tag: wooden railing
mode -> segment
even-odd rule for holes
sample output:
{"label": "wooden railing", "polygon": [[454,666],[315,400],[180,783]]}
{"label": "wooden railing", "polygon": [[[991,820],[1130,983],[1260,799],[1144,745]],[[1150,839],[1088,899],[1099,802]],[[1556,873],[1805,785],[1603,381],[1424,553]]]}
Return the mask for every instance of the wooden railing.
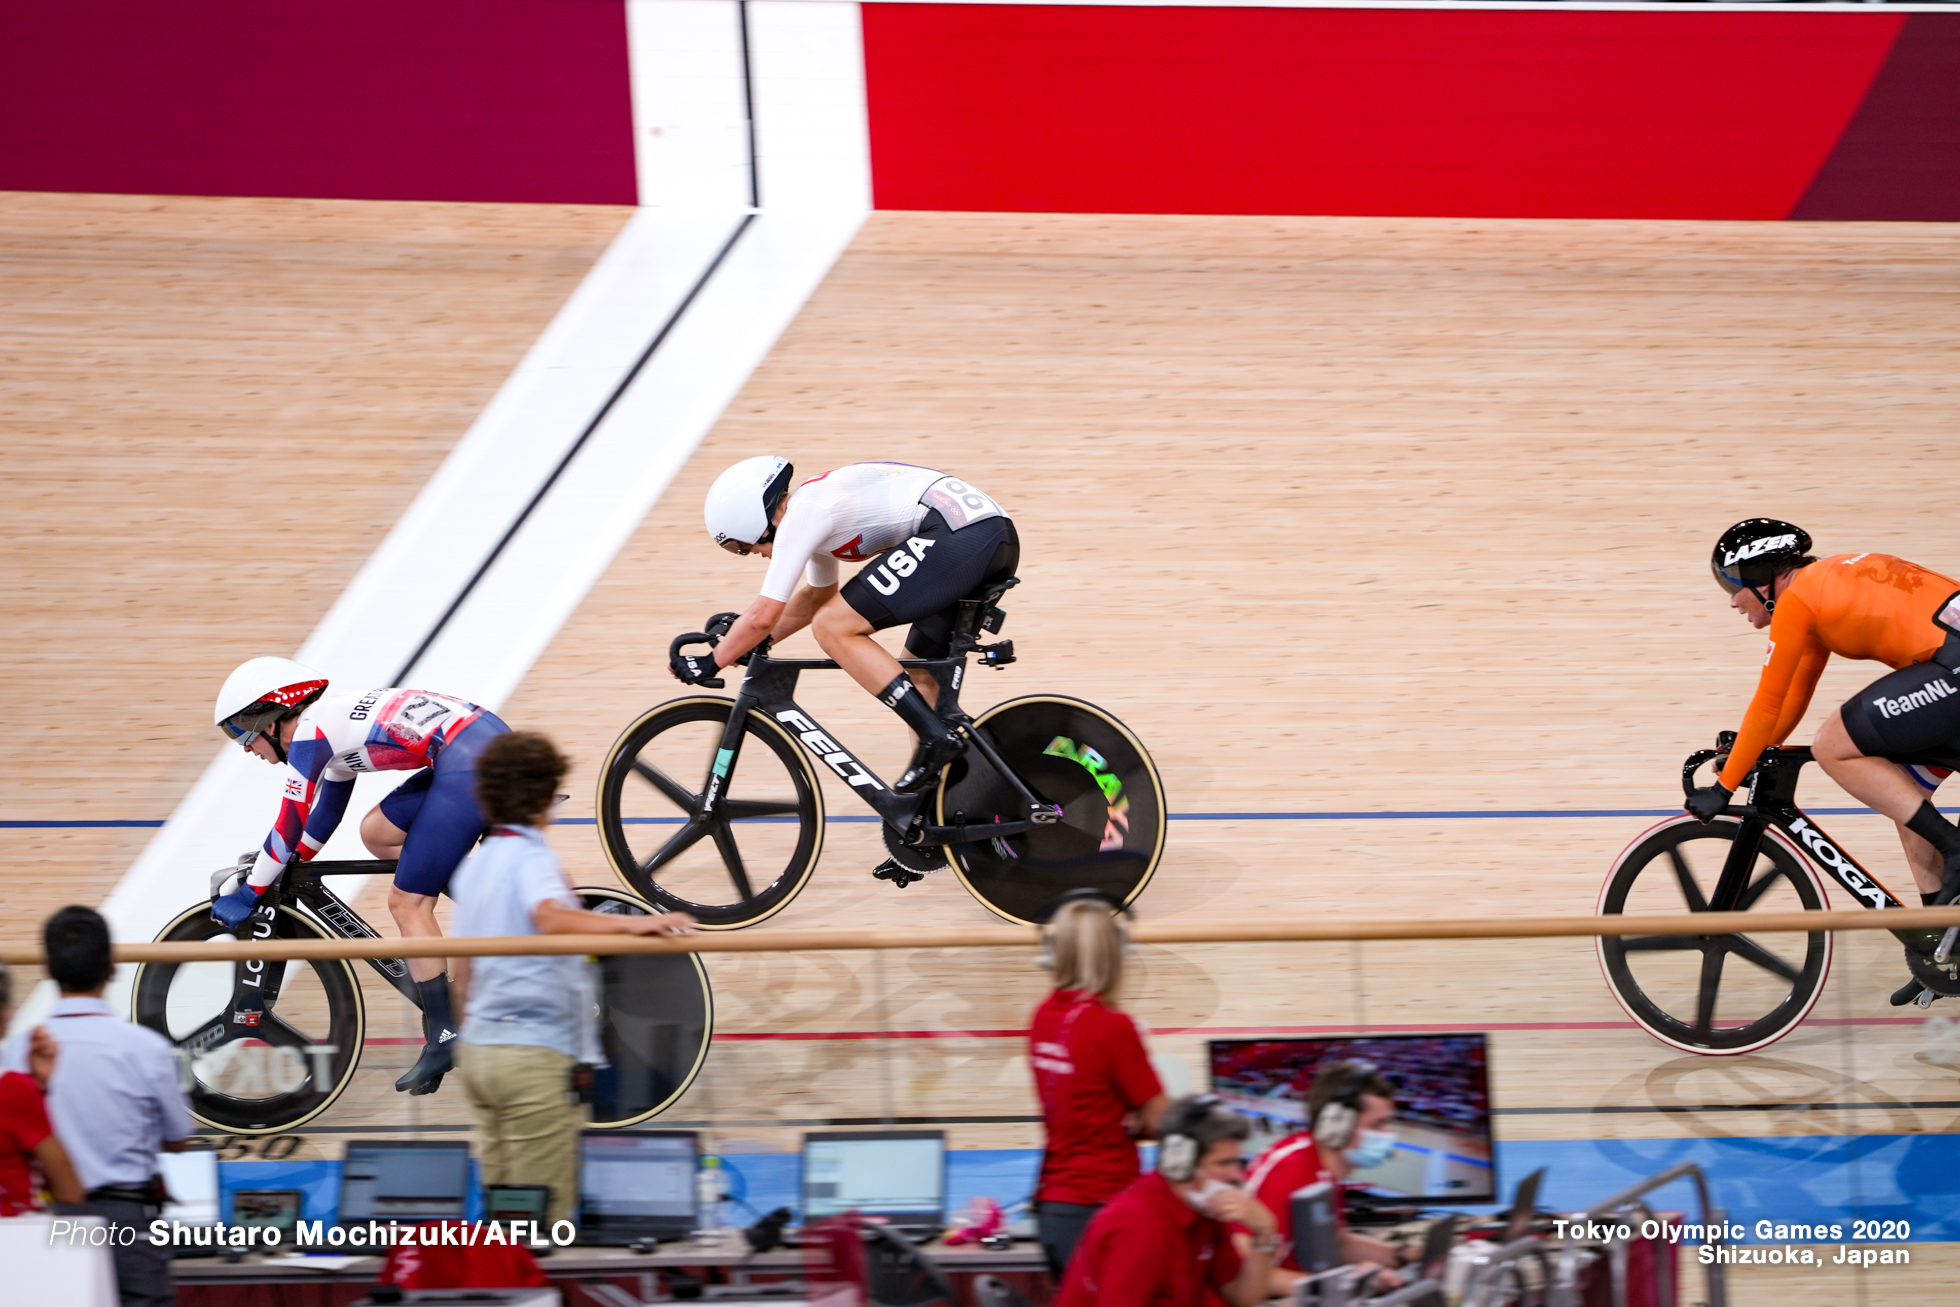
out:
{"label": "wooden railing", "polygon": [[[1039,935],[1032,927],[998,926],[935,930],[768,930],[696,933],[679,936],[569,935],[361,940],[334,939],[125,943],[114,949],[117,962],[181,963],[195,961],[417,957],[853,951],[915,948],[1034,947]],[[1152,923],[1133,926],[1131,936],[1139,944],[1312,942],[1795,933],[1960,926],[1960,905],[1939,908],[1523,918],[1410,919]],[[0,946],[0,958],[12,965],[39,965],[44,959],[38,946]]]}

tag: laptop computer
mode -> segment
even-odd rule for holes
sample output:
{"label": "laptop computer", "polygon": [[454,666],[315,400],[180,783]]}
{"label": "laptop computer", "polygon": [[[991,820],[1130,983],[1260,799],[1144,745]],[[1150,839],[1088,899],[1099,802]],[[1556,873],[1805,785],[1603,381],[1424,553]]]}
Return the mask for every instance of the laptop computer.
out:
{"label": "laptop computer", "polygon": [[1335,1209],[1336,1187],[1332,1182],[1322,1180],[1296,1190],[1289,1198],[1289,1211],[1295,1260],[1302,1270],[1311,1274],[1328,1270],[1342,1262],[1339,1245],[1339,1220]]}
{"label": "laptop computer", "polygon": [[[215,1226],[220,1222],[218,1154],[210,1149],[160,1154],[157,1158],[158,1169],[171,1198],[159,1211],[160,1218],[190,1227]],[[201,1246],[195,1243],[173,1243],[168,1254],[174,1258],[215,1256],[220,1250],[215,1241]]]}
{"label": "laptop computer", "polygon": [[1537,1195],[1547,1168],[1541,1167],[1531,1173],[1520,1182],[1514,1194],[1513,1204],[1509,1213],[1504,1235],[1505,1242],[1514,1241],[1531,1232],[1537,1209]]}
{"label": "laptop computer", "polygon": [[803,1222],[852,1211],[889,1224],[917,1240],[927,1239],[943,1228],[945,1221],[945,1132],[936,1130],[886,1130],[812,1133],[804,1136],[802,1155]]}
{"label": "laptop computer", "polygon": [[484,1192],[483,1220],[491,1222],[504,1223],[512,1221],[538,1222],[541,1230],[545,1226],[551,1195],[550,1187],[546,1185],[513,1184],[486,1185]]}
{"label": "laptop computer", "polygon": [[291,1248],[296,1243],[297,1228],[303,1213],[303,1191],[294,1189],[264,1189],[260,1190],[235,1190],[231,1196],[229,1224],[236,1226],[276,1229],[280,1232],[277,1243],[268,1243],[262,1235],[252,1247]]}
{"label": "laptop computer", "polygon": [[345,1145],[338,1210],[338,1224],[345,1225],[364,1222],[460,1220],[466,1217],[470,1190],[470,1145],[461,1141],[352,1140]]}
{"label": "laptop computer", "polygon": [[580,1241],[588,1244],[625,1245],[652,1240],[686,1239],[700,1224],[696,1208],[697,1135],[692,1132],[639,1130],[592,1130],[582,1132],[580,1147]]}

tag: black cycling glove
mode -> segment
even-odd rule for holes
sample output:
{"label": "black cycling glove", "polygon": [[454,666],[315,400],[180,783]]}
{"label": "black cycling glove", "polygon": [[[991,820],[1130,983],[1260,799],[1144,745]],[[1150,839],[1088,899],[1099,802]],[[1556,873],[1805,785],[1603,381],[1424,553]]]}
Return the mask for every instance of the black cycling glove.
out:
{"label": "black cycling glove", "polygon": [[725,683],[719,678],[721,670],[715,660],[713,653],[709,651],[701,654],[676,653],[669,662],[674,675],[685,684],[721,688]]}
{"label": "black cycling glove", "polygon": [[1733,792],[1719,783],[1695,788],[1688,797],[1684,805],[1687,811],[1705,825],[1709,823],[1725,809]]}

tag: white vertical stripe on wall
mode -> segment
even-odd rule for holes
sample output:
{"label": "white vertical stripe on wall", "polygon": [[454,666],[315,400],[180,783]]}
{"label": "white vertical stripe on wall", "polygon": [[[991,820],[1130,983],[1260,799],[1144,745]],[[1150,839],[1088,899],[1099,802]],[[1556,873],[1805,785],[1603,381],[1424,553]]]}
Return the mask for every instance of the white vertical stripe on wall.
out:
{"label": "white vertical stripe on wall", "polygon": [[739,12],[736,0],[626,0],[632,107],[639,201],[642,206],[741,209],[750,204],[749,167]]}
{"label": "white vertical stripe on wall", "polygon": [[750,0],[751,62],[755,77],[758,150],[762,164],[762,202],[765,209],[822,209],[867,212],[873,203],[860,6],[843,0]]}

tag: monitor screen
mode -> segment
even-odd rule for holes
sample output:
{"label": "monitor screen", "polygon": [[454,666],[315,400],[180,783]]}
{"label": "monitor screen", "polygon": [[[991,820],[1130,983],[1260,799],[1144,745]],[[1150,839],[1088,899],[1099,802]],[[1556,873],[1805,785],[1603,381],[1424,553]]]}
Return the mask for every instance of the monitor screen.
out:
{"label": "monitor screen", "polygon": [[303,1192],[298,1190],[237,1190],[232,1193],[230,1224],[239,1226],[276,1228],[281,1230],[284,1242],[292,1242],[303,1213]]}
{"label": "monitor screen", "polygon": [[343,1224],[366,1221],[461,1219],[466,1215],[470,1178],[468,1143],[361,1141],[347,1143],[342,1175],[338,1220]]}
{"label": "monitor screen", "polygon": [[1440,1201],[1494,1201],[1497,1194],[1489,1091],[1486,1036],[1481,1034],[1345,1036],[1210,1041],[1212,1091],[1227,1105],[1251,1118],[1255,1130],[1245,1149],[1251,1157],[1289,1133],[1306,1128],[1306,1106],[1318,1067],[1337,1060],[1372,1062],[1396,1089],[1396,1149],[1385,1163],[1353,1174],[1351,1185],[1385,1197]]}
{"label": "monitor screen", "polygon": [[585,1132],[581,1139],[581,1221],[588,1230],[690,1231],[695,1226],[697,1139],[693,1133],[611,1130]]}
{"label": "monitor screen", "polygon": [[181,1222],[187,1225],[211,1225],[220,1221],[219,1201],[218,1156],[214,1150],[157,1154],[159,1169],[172,1200],[161,1209],[160,1218]]}
{"label": "monitor screen", "polygon": [[940,1224],[944,1216],[944,1133],[939,1131],[868,1131],[805,1135],[803,1154],[803,1214],[805,1221],[854,1210],[869,1215],[891,1216],[897,1224]]}

